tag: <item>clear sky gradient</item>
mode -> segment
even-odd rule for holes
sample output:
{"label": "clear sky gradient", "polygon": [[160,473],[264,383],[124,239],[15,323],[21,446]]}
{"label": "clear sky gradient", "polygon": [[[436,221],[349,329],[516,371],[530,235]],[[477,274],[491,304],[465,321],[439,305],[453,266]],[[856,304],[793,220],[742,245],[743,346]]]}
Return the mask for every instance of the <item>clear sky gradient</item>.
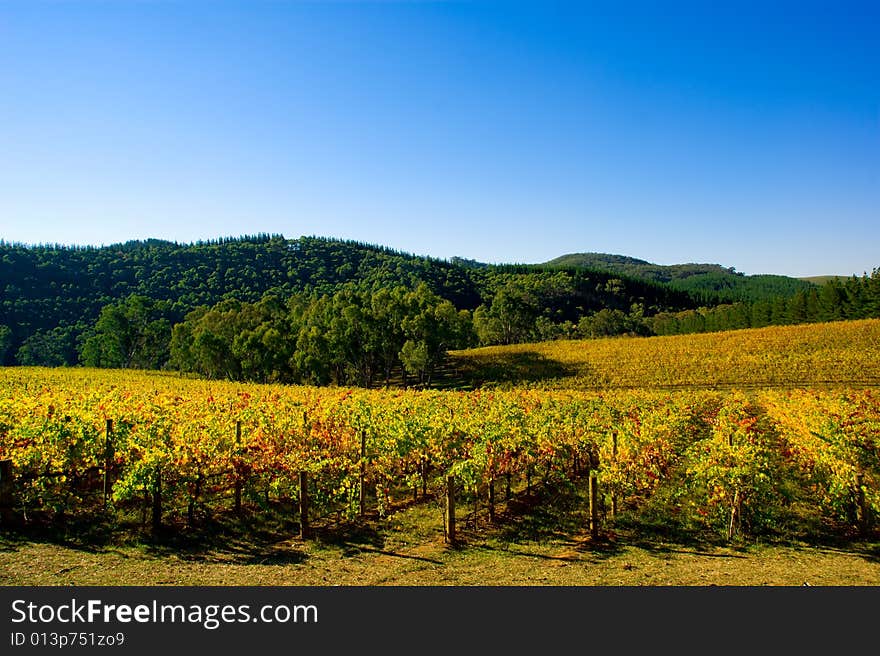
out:
{"label": "clear sky gradient", "polygon": [[0,1],[0,239],[29,243],[102,244],[152,237],[184,241],[262,232],[349,238],[443,258],[459,256],[490,262],[541,262],[568,252],[595,251],[624,254],[660,263],[715,262],[749,273],[861,275],[880,264],[880,3],[693,3],[148,1]]}

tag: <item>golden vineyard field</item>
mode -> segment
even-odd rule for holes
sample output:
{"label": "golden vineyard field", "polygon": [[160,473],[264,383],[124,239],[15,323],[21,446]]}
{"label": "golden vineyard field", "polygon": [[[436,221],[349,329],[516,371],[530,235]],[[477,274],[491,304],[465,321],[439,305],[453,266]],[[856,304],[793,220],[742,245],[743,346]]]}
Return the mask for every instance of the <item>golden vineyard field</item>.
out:
{"label": "golden vineyard field", "polygon": [[81,369],[0,369],[0,463],[6,462],[4,496],[7,514],[55,519],[91,514],[127,521],[152,513],[155,523],[194,523],[201,517],[242,507],[255,511],[279,504],[296,507],[305,489],[317,515],[354,518],[368,506],[382,514],[396,493],[442,497],[450,486],[490,507],[511,486],[574,485],[589,472],[597,475],[603,507],[614,512],[651,512],[688,529],[733,534],[782,530],[793,510],[864,533],[880,509],[880,393],[857,387],[877,377],[877,321],[672,338],[544,345],[545,352],[595,370],[593,380],[621,386],[745,384],[810,388],[800,382],[857,381],[860,385],[830,389],[698,390],[546,390],[530,389],[458,391],[373,390],[239,384],[188,379],[169,374]]}
{"label": "golden vineyard field", "polygon": [[586,389],[659,387],[664,388],[745,388],[844,385],[856,387],[880,386],[880,319],[741,330],[717,333],[644,338],[619,338],[551,342],[490,347],[454,352],[452,360],[460,375],[479,384],[501,381],[533,384],[544,387],[560,387]]}

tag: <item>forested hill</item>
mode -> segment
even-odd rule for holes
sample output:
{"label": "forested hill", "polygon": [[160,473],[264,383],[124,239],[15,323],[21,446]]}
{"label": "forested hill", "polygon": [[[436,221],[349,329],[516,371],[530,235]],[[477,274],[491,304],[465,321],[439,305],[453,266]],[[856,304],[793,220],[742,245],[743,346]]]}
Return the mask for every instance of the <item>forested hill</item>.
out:
{"label": "forested hill", "polygon": [[[158,240],[136,241],[104,247],[29,246],[0,242],[0,362],[7,364],[76,364],[80,359],[82,345],[104,307],[120,303],[134,295],[152,300],[149,312],[171,325],[181,322],[189,311],[231,299],[254,303],[269,293],[284,300],[295,294],[315,295],[332,294],[349,284],[370,291],[394,287],[414,288],[423,282],[433,294],[450,301],[459,310],[473,311],[483,306],[482,318],[485,338],[512,341],[560,336],[584,317],[603,309],[647,315],[696,307],[691,296],[659,284],[612,273],[529,266],[478,266],[466,261],[449,261],[417,256],[370,244],[313,237],[294,239],[264,234],[186,244]],[[501,314],[515,307],[516,323]]]}
{"label": "forested hill", "polygon": [[700,264],[694,263],[670,265],[660,265],[627,256],[598,253],[574,253],[561,256],[544,264],[550,267],[576,267],[615,273],[666,284],[673,288],[691,293],[702,302],[710,304],[733,301],[761,301],[781,297],[790,297],[800,291],[805,292],[813,286],[809,281],[778,275],[762,274],[748,276],[717,264]]}

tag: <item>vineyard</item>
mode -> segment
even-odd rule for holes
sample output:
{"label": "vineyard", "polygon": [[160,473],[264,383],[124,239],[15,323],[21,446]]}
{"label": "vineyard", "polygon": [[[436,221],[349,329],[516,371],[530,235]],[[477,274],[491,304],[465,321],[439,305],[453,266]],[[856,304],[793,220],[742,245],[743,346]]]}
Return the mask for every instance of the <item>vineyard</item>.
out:
{"label": "vineyard", "polygon": [[567,388],[591,390],[614,388],[735,388],[740,389],[844,386],[851,387],[880,386],[880,319],[774,327],[666,337],[572,340],[488,347],[455,352],[452,359],[461,376],[478,386],[501,382],[547,388]]}
{"label": "vineyard", "polygon": [[591,530],[596,537],[603,522],[622,514],[649,516],[687,530],[726,537],[783,531],[793,513],[805,514],[844,531],[867,535],[880,508],[880,396],[876,390],[703,390],[675,391],[479,390],[467,392],[322,388],[237,384],[186,379],[164,374],[76,369],[9,369],[0,370],[0,503],[4,523],[36,521],[63,522],[83,516],[158,530],[196,524],[217,513],[254,513],[283,507],[308,538],[312,526],[326,520],[353,521],[365,513],[383,515],[400,498],[443,502],[442,522],[448,541],[455,541],[455,501],[494,522],[496,505],[516,491],[529,495],[538,486],[589,488]]}

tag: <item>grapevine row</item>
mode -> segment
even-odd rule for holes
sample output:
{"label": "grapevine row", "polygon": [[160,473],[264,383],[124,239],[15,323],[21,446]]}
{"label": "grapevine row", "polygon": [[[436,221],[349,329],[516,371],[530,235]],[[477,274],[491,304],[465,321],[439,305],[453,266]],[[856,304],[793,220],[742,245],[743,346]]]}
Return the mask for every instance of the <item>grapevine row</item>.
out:
{"label": "grapevine row", "polygon": [[156,499],[193,519],[195,510],[224,497],[255,507],[272,500],[299,502],[303,472],[311,482],[309,503],[318,514],[335,511],[353,518],[364,511],[365,483],[380,513],[386,510],[395,487],[440,493],[452,476],[464,492],[487,499],[493,513],[496,481],[542,479],[577,483],[578,474],[591,468],[613,512],[649,508],[698,528],[711,528],[728,535],[772,529],[796,498],[809,498],[820,516],[868,531],[880,507],[880,399],[875,391],[677,392],[476,391],[472,392],[388,391],[227,384],[134,373],[9,369],[0,377],[0,460],[10,464],[16,513],[26,515],[40,512],[59,517],[100,509],[111,513],[137,509]]}

